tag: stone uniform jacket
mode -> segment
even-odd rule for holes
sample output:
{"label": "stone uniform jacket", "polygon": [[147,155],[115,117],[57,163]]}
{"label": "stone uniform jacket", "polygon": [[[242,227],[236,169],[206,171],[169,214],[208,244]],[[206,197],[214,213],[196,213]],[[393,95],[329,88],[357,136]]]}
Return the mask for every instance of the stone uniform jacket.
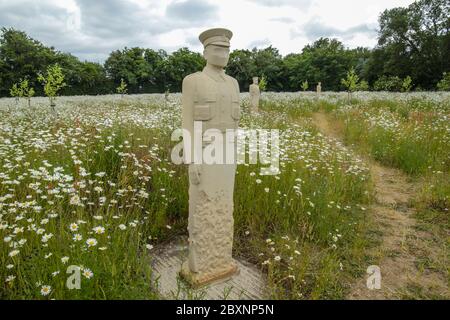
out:
{"label": "stone uniform jacket", "polygon": [[[206,66],[202,72],[198,72],[190,75],[184,78],[182,86],[182,127],[190,133],[191,143],[191,155],[194,155],[194,121],[201,121],[203,132],[209,129],[217,129],[224,133],[228,129],[237,129],[239,120],[241,116],[240,105],[240,92],[237,80],[223,73],[211,72]],[[193,163],[193,156],[190,162],[185,161],[185,163]],[[183,137],[185,142],[187,137]]]}

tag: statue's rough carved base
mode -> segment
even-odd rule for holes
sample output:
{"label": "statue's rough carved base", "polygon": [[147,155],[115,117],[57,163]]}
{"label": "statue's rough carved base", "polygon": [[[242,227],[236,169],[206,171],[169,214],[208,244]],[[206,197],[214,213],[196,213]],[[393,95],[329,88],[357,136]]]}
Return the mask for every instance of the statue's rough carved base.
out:
{"label": "statue's rough carved base", "polygon": [[183,263],[180,273],[180,276],[194,289],[200,288],[213,283],[225,281],[235,275],[239,273],[239,270],[236,263],[234,262],[230,265],[220,269],[213,272],[203,273],[194,273],[189,270],[188,262],[187,261]]}

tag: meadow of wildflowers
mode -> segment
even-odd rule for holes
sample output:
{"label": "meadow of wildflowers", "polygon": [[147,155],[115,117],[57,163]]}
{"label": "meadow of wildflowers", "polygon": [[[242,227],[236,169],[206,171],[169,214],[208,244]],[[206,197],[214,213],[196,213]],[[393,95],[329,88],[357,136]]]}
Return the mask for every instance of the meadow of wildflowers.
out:
{"label": "meadow of wildflowers", "polygon": [[[171,163],[170,154],[176,142],[170,141],[171,133],[181,125],[180,94],[171,94],[168,101],[161,95],[74,97],[59,98],[54,112],[43,98],[33,98],[30,108],[25,103],[16,105],[13,99],[0,99],[0,299],[161,299],[152,285],[150,261],[157,245],[187,233],[188,185],[186,167]],[[248,114],[248,95],[243,95],[241,128],[280,129],[280,174],[276,176],[259,176],[259,165],[240,165],[237,171],[235,191],[235,256],[257,264],[267,276],[269,297],[283,299],[311,299],[343,298],[351,280],[365,272],[365,247],[373,244],[367,234],[371,220],[367,209],[373,198],[373,187],[367,165],[346,146],[319,133],[308,116],[314,111],[327,110],[344,123],[346,141],[368,149],[376,160],[401,168],[409,174],[431,179],[424,194],[430,205],[448,213],[449,138],[450,134],[448,97],[443,94],[419,94],[410,96],[382,93],[356,93],[350,106],[345,93],[325,93],[319,98],[314,94],[264,93],[261,113]],[[68,266],[79,268],[81,276],[80,290],[67,288]]]}
{"label": "meadow of wildflowers", "polygon": [[334,112],[335,116],[343,122],[344,139],[349,143],[353,143],[366,150],[373,158],[386,165],[400,169],[421,184],[422,191],[416,203],[422,213],[426,209],[431,215],[440,217],[440,221],[445,227],[449,228],[450,186],[450,98],[447,94],[440,97],[434,95],[434,99],[422,99],[415,97],[410,97],[406,100],[400,101],[378,99],[367,102],[358,102],[350,106],[338,107]]}

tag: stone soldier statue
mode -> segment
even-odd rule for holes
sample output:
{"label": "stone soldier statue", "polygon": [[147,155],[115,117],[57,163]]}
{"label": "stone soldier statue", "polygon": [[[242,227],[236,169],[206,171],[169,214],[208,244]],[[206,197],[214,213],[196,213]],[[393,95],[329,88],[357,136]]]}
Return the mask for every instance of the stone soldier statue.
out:
{"label": "stone soldier statue", "polygon": [[[185,154],[189,148],[191,157],[185,157],[185,162],[188,166],[189,176],[189,217],[188,221],[189,241],[189,252],[188,259],[182,266],[181,274],[193,287],[197,287],[230,277],[238,271],[237,265],[232,256],[233,232],[234,223],[233,216],[233,196],[236,167],[236,162],[225,162],[226,155],[224,150],[224,162],[220,164],[198,164],[194,153],[201,156],[209,142],[204,140],[200,148],[194,146],[194,129],[198,134],[197,124],[202,123],[202,133],[209,129],[215,131],[222,136],[225,143],[226,129],[237,129],[240,116],[240,94],[238,82],[233,78],[225,74],[224,69],[229,60],[231,31],[220,28],[208,30],[200,34],[199,38],[204,46],[204,54],[207,64],[203,70],[185,77],[182,86],[182,125],[185,133],[189,132],[188,136],[183,136]],[[233,144],[233,153],[237,152]]]}
{"label": "stone soldier statue", "polygon": [[320,94],[322,90],[322,87],[321,82],[318,82],[317,89],[317,94]]}
{"label": "stone soldier statue", "polygon": [[250,97],[250,103],[251,111],[255,111],[257,112],[259,107],[260,93],[260,89],[258,83],[258,77],[253,77],[253,84],[251,84],[249,89]]}

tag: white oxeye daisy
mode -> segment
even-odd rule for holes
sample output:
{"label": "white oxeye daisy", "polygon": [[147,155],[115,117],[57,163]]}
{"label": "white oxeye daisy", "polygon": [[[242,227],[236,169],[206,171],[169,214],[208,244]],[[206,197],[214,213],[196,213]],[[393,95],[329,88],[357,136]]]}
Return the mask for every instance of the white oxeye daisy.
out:
{"label": "white oxeye daisy", "polygon": [[94,274],[93,273],[90,269],[86,268],[83,271],[83,276],[87,278],[88,279],[92,278]]}
{"label": "white oxeye daisy", "polygon": [[44,243],[48,242],[48,240],[50,240],[53,236],[53,235],[51,232],[50,234],[46,234],[42,237],[41,241]]}
{"label": "white oxeye daisy", "polygon": [[41,287],[41,295],[46,296],[50,294],[51,292],[51,286],[47,285],[45,285]]}
{"label": "white oxeye daisy", "polygon": [[70,257],[64,256],[66,257],[62,257],[61,260],[62,263],[65,264],[68,262],[69,258]]}
{"label": "white oxeye daisy", "polygon": [[105,232],[105,228],[100,226],[93,228],[93,231],[97,234],[103,234]]}
{"label": "white oxeye daisy", "polygon": [[274,259],[276,261],[280,261],[281,259],[281,257],[279,256],[275,256]]}
{"label": "white oxeye daisy", "polygon": [[9,255],[11,257],[13,257],[20,253],[20,251],[18,250],[14,250],[10,252]]}
{"label": "white oxeye daisy", "polygon": [[75,223],[71,223],[69,227],[72,232],[73,232],[78,230],[78,225]]}
{"label": "white oxeye daisy", "polygon": [[148,245],[147,243],[146,248],[149,250],[153,249],[153,245],[149,244]]}
{"label": "white oxeye daisy", "polygon": [[126,228],[127,227],[123,224],[120,224],[118,227],[120,228],[118,229],[125,230]]}
{"label": "white oxeye daisy", "polygon": [[86,244],[89,246],[87,247],[92,247],[97,245],[97,243],[98,243],[96,239],[92,238],[88,238],[90,239],[87,239]]}
{"label": "white oxeye daisy", "polygon": [[83,236],[79,234],[75,234],[73,237],[73,241],[81,241],[83,237],[81,237]]}

